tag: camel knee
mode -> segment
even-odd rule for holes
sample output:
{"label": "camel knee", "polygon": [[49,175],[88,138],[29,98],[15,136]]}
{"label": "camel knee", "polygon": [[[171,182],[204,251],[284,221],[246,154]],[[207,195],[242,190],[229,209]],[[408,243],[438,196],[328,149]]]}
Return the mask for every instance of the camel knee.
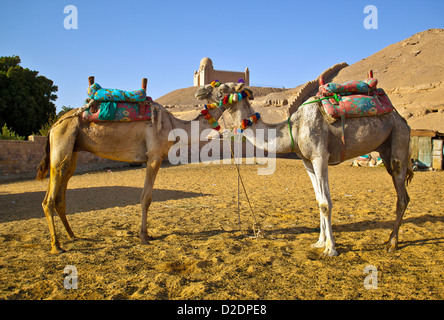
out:
{"label": "camel knee", "polygon": [[142,206],[142,207],[149,208],[150,205],[152,201],[152,196],[148,195],[142,195],[141,200],[140,198],[140,202]]}
{"label": "camel knee", "polygon": [[45,198],[41,204],[44,211],[46,214],[49,210],[49,212],[53,213],[55,209],[55,199],[51,197],[45,197]]}
{"label": "camel knee", "polygon": [[398,203],[402,206],[406,208],[410,201],[410,198],[406,192],[405,195],[405,196],[398,200]]}
{"label": "camel knee", "polygon": [[396,177],[402,174],[402,175],[406,175],[405,179],[409,179],[410,181],[413,176],[413,172],[411,168],[411,164],[409,160],[405,163],[399,159],[397,158],[392,158],[390,162],[390,169],[391,173],[389,173],[395,177]]}
{"label": "camel knee", "polygon": [[324,216],[327,217],[329,216],[332,208],[332,205],[330,203],[322,201],[320,201],[319,204],[320,213]]}
{"label": "camel knee", "polygon": [[401,171],[401,161],[398,159],[392,159],[391,162],[391,170],[393,175],[398,175]]}

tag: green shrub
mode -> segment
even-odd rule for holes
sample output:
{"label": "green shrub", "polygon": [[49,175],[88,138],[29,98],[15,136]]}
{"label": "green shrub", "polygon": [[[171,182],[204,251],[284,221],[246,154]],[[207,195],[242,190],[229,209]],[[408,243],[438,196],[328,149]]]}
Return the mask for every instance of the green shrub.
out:
{"label": "green shrub", "polygon": [[49,131],[54,123],[58,120],[58,117],[54,115],[49,115],[49,119],[47,123],[42,126],[39,130],[38,133],[34,133],[34,135],[45,136],[47,136]]}
{"label": "green shrub", "polygon": [[13,130],[8,128],[6,123],[5,123],[1,130],[0,139],[1,140],[21,140],[21,141],[25,140],[25,137],[21,136],[20,136],[13,131]]}

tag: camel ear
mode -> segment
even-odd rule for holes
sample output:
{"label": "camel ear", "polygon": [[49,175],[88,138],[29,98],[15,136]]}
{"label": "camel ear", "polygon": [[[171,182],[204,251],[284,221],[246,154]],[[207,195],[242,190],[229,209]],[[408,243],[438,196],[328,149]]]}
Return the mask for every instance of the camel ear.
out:
{"label": "camel ear", "polygon": [[245,85],[245,83],[237,83],[235,86],[235,90],[236,92],[240,92],[244,89]]}

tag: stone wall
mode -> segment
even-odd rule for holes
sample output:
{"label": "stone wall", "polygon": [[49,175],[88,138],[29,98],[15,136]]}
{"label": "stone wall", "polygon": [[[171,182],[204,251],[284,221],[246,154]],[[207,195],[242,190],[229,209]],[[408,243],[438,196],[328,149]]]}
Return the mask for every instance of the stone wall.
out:
{"label": "stone wall", "polygon": [[[27,141],[20,141],[0,140],[0,183],[12,180],[34,178],[37,173],[36,168],[42,159],[45,151],[46,137],[36,136],[29,136]],[[100,170],[106,168],[116,168],[130,166],[129,163],[110,160],[99,157],[87,152],[78,152],[77,167],[76,172],[84,172],[94,170]],[[237,152],[241,151],[241,158],[249,158],[253,155],[269,157],[268,152],[261,153],[257,154],[257,149],[247,141],[244,141],[240,147],[235,146],[234,142],[231,142],[231,146],[237,157]],[[209,142],[201,141],[198,146],[187,146],[188,159],[182,164],[203,161],[201,152],[202,148]],[[220,160],[224,157],[230,158],[231,154],[229,146],[225,145],[223,140],[219,140]],[[296,158],[295,154],[277,154],[276,158]],[[165,163],[170,162],[167,156],[164,160]],[[252,151],[253,153],[248,153],[246,149]],[[211,157],[211,154],[204,154]],[[246,163],[244,159],[241,163]]]}
{"label": "stone wall", "polygon": [[[8,180],[18,178],[28,178],[35,177],[37,173],[36,167],[37,167],[44,155],[46,141],[47,137],[37,136],[29,136],[27,141],[0,140],[0,180]],[[77,171],[96,169],[100,167],[113,167],[126,165],[126,163],[110,160],[99,157],[87,152],[78,152]]]}

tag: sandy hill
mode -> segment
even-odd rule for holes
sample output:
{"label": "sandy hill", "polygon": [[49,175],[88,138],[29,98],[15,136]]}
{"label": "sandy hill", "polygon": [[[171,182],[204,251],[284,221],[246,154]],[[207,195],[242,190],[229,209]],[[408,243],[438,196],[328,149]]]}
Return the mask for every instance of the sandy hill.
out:
{"label": "sandy hill", "polygon": [[331,81],[339,83],[351,80],[364,79],[368,69],[373,69],[374,77],[378,79],[378,87],[383,88],[388,94],[392,102],[400,113],[407,119],[411,127],[417,129],[430,129],[444,132],[444,29],[431,29],[416,34],[400,42],[393,44],[362,60],[343,69]]}
{"label": "sandy hill", "polygon": [[[188,120],[194,119],[198,114],[202,108],[202,106],[206,102],[196,99],[194,96],[198,88],[194,86],[192,87],[184,88],[175,90],[155,100],[157,102],[169,109],[176,116],[183,119]],[[254,97],[261,97],[266,96],[269,94],[278,93],[286,90],[282,88],[258,87],[248,87],[253,91]],[[228,117],[227,122],[231,121]]]}
{"label": "sandy hill", "polygon": [[[174,106],[187,105],[193,105],[195,106],[205,104],[200,100],[196,99],[194,96],[198,88],[194,86],[192,87],[184,88],[175,90],[155,100],[162,105]],[[285,91],[285,89],[280,88],[258,87],[248,87],[252,89],[255,97],[264,96],[272,93]]]}
{"label": "sandy hill", "polygon": [[[362,80],[366,78],[367,71],[371,69],[378,80],[378,86],[386,91],[399,113],[407,119],[410,126],[415,129],[429,129],[444,132],[444,29],[430,29],[416,34],[406,39],[391,45],[370,56],[343,68],[326,81],[340,83],[351,80]],[[252,87],[255,97],[253,107],[262,114],[264,119],[270,123],[285,120],[288,116],[291,102],[303,88],[304,84],[294,88],[286,89]],[[197,114],[199,109],[197,105],[203,103],[193,97],[197,87],[190,87],[173,91],[157,99],[156,101],[171,108],[173,113],[188,119]],[[314,94],[317,90],[311,90],[309,94]],[[306,79],[311,81],[316,79]]]}

